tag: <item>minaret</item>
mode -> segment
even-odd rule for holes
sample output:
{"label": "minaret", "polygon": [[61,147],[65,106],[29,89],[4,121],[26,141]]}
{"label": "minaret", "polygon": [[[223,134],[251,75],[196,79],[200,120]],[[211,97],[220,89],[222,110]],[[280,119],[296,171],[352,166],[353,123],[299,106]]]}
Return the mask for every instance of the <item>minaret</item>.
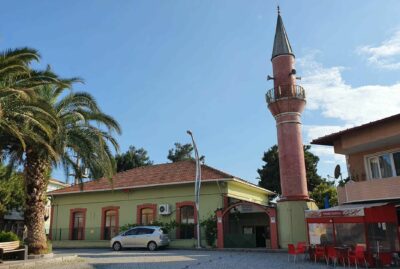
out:
{"label": "minaret", "polygon": [[307,209],[315,208],[315,204],[310,200],[308,193],[301,128],[301,114],[303,111],[306,103],[305,96],[305,91],[301,86],[296,84],[296,79],[295,59],[282,19],[278,6],[278,15],[275,35],[272,55],[273,77],[268,76],[268,79],[274,81],[274,88],[269,90],[266,95],[266,99],[269,109],[275,118],[277,131],[279,157],[280,175],[280,179],[282,195],[278,203],[279,239],[281,247],[286,248],[288,243],[296,243],[300,241],[306,241],[306,230],[304,218],[304,210]]}

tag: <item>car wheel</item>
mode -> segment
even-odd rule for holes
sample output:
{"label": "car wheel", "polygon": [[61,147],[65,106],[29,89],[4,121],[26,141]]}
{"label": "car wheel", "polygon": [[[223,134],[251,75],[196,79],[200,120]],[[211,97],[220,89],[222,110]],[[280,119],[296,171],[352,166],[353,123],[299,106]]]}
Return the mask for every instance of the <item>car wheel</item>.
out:
{"label": "car wheel", "polygon": [[157,244],[155,242],[151,241],[150,243],[149,241],[147,248],[149,249],[147,250],[154,251],[157,249]]}
{"label": "car wheel", "polygon": [[122,246],[120,242],[115,242],[113,245],[113,249],[114,251],[118,251],[122,250]]}

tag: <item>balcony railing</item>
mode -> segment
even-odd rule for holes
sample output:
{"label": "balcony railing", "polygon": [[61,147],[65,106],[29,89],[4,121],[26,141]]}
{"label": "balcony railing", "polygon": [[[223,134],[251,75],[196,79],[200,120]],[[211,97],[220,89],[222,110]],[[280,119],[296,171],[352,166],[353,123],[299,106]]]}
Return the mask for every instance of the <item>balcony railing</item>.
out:
{"label": "balcony railing", "polygon": [[305,99],[305,92],[304,88],[298,85],[282,85],[271,89],[267,91],[266,96],[266,100],[268,104],[275,102],[280,99],[286,98],[290,98]]}
{"label": "balcony railing", "polygon": [[381,179],[368,180],[356,182],[348,182],[342,187],[337,187],[338,195],[338,200],[339,204],[356,202],[371,201],[377,200],[396,199],[400,199],[400,176],[396,177]]}

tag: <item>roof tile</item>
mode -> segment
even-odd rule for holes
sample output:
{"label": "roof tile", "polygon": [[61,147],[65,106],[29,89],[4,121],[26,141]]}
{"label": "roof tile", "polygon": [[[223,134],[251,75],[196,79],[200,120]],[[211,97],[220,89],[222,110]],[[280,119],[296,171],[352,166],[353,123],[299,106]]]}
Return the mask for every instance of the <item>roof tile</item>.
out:
{"label": "roof tile", "polygon": [[[195,181],[196,166],[194,160],[187,160],[178,162],[139,167],[115,174],[111,181],[109,178],[103,178],[86,182],[81,185],[75,185],[50,192],[49,195],[87,191],[100,191],[116,189],[128,189],[138,187],[143,187],[161,184],[175,184],[193,182]],[[211,180],[233,178],[235,177],[231,175],[206,165],[202,165],[202,180]]]}

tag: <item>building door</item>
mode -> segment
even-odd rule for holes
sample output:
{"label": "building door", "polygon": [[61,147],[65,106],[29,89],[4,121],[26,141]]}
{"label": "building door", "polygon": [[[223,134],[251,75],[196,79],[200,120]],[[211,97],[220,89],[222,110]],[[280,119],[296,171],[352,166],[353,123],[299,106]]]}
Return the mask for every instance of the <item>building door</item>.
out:
{"label": "building door", "polygon": [[84,217],[83,212],[75,212],[73,215],[73,227],[72,240],[83,240],[84,228]]}
{"label": "building door", "polygon": [[116,211],[114,210],[110,210],[106,212],[105,218],[104,237],[105,240],[108,240],[112,238],[116,235],[117,231],[116,230]]}
{"label": "building door", "polygon": [[256,247],[261,247],[265,248],[266,246],[266,227],[264,226],[257,226],[255,227],[256,237]]}

